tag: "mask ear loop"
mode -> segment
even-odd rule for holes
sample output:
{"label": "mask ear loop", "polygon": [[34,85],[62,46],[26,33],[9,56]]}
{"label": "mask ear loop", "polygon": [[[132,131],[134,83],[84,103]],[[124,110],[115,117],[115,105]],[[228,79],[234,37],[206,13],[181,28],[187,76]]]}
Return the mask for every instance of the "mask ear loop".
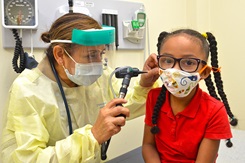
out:
{"label": "mask ear loop", "polygon": [[64,48],[65,53],[69,56],[68,57],[74,62],[77,63],[70,55]]}
{"label": "mask ear loop", "polygon": [[159,74],[160,76],[163,72],[163,70],[159,68]]}
{"label": "mask ear loop", "polygon": [[198,72],[200,74],[208,67],[210,66],[206,65]]}
{"label": "mask ear loop", "polygon": [[212,71],[216,73],[217,72],[221,72],[221,67],[217,68],[215,67],[211,67],[207,65],[205,65],[199,72],[200,75],[207,67],[210,67]]}
{"label": "mask ear loop", "polygon": [[65,71],[66,69],[62,63],[62,66]]}

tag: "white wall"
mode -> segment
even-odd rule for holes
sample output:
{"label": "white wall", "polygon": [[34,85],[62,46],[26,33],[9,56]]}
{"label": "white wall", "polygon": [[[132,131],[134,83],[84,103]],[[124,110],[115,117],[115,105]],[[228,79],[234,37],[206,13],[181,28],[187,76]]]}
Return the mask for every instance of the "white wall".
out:
{"label": "white wall", "polygon": [[[245,113],[243,109],[245,106],[245,88],[242,83],[245,78],[244,68],[242,66],[244,63],[245,55],[243,55],[243,48],[245,40],[244,34],[245,24],[244,12],[245,1],[241,0],[234,1],[228,0],[218,0],[214,1],[210,0],[205,1],[199,0],[156,0],[152,1],[146,0],[131,0],[137,2],[141,2],[145,4],[148,19],[150,47],[146,47],[146,52],[156,52],[156,46],[158,34],[162,31],[171,31],[171,30],[183,27],[189,27],[204,32],[209,31],[213,33],[217,40],[218,44],[219,60],[219,64],[222,68],[222,78],[224,82],[224,88],[231,108],[236,116],[239,120],[239,125],[235,128],[245,130]],[[123,127],[122,132],[112,138],[108,152],[108,156],[112,158],[131,150],[141,145],[143,129],[143,123],[144,117],[140,117],[127,123],[125,127]],[[12,62],[13,50],[9,50],[3,49],[0,45],[0,67],[1,71],[0,84],[0,115],[4,106],[10,85],[17,75],[12,68]],[[113,64],[117,66],[125,65],[125,59],[128,65],[141,68],[143,65],[144,55],[144,51],[128,51],[120,51]],[[35,50],[34,53],[39,60],[43,55],[43,50]],[[201,86],[205,89],[205,86],[202,82]],[[0,40],[1,45],[2,45],[2,40]]]}
{"label": "white wall", "polygon": [[219,59],[223,74],[224,88],[227,94],[227,98],[229,99],[231,109],[237,117],[239,121],[238,126],[235,128],[245,130],[245,88],[243,85],[245,77],[244,68],[245,55],[244,51],[245,35],[244,31],[245,27],[245,17],[244,19],[245,12],[244,8],[245,4],[245,1],[241,0],[234,1],[228,0],[220,0],[216,1],[212,1],[210,17],[210,21],[211,27],[218,41],[219,53]]}

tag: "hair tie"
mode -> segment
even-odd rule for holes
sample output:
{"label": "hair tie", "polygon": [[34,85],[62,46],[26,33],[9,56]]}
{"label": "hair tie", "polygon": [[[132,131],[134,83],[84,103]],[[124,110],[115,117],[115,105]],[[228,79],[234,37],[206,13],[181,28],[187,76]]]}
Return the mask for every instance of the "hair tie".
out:
{"label": "hair tie", "polygon": [[238,124],[238,120],[233,116],[231,119],[230,123],[232,126],[236,126]]}
{"label": "hair tie", "polygon": [[154,124],[154,125],[151,129],[151,133],[154,134],[155,134],[159,133],[160,129],[158,128],[156,124]]}
{"label": "hair tie", "polygon": [[217,72],[221,72],[221,67],[216,68],[218,67],[212,67],[212,71],[216,73]]}
{"label": "hair tie", "polygon": [[201,35],[207,39],[208,37],[209,36],[205,33],[204,33]]}

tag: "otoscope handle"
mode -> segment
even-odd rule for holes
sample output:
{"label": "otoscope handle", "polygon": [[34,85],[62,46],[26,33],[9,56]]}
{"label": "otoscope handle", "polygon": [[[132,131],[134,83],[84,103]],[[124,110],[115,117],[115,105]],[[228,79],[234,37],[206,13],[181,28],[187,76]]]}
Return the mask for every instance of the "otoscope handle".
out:
{"label": "otoscope handle", "polygon": [[[132,77],[128,74],[126,74],[123,79],[121,88],[120,89],[119,94],[119,98],[125,98],[127,91],[127,89],[129,85],[131,78]],[[121,114],[116,117],[120,116],[124,116],[122,117],[126,118],[126,116],[122,114]],[[116,106],[124,106],[121,104],[116,104]]]}
{"label": "otoscope handle", "polygon": [[124,106],[121,104],[116,104],[116,106]]}
{"label": "otoscope handle", "polygon": [[105,154],[104,151],[108,150],[106,149],[106,145],[103,143],[101,147],[101,158],[102,160],[106,160],[107,158],[106,152]]}
{"label": "otoscope handle", "polygon": [[[126,96],[127,90],[128,87],[131,79],[131,77],[133,77],[137,76],[142,73],[146,73],[147,72],[140,71],[136,68],[126,68],[128,69],[124,69],[116,73],[116,77],[119,78],[123,78],[122,85],[122,86],[119,92],[119,98],[124,98]],[[102,142],[101,153],[101,159],[104,160],[107,158],[106,154],[111,138],[109,140],[103,143]],[[119,115],[115,117],[123,116],[125,118],[127,117],[123,114],[119,114]],[[124,106],[121,104],[116,104],[116,106]]]}

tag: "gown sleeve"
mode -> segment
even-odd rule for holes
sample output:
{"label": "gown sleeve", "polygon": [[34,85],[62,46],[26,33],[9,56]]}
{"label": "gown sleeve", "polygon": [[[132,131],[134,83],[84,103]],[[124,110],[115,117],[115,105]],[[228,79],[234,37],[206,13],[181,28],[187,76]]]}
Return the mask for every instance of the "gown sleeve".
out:
{"label": "gown sleeve", "polygon": [[[89,163],[100,162],[100,146],[91,132],[92,125],[88,124],[83,127],[77,129],[70,135],[68,135],[67,126],[61,123],[62,119],[54,97],[52,98],[51,92],[38,90],[34,90],[30,91],[31,87],[30,85],[29,88],[25,87],[25,80],[18,80],[18,82],[12,85],[10,92],[9,100],[7,104],[7,116],[6,125],[3,130],[0,146],[1,160],[5,163],[10,163],[14,162],[19,163],[49,162],[70,163],[76,163],[80,162]],[[47,99],[44,101],[36,96],[41,96]]]}

